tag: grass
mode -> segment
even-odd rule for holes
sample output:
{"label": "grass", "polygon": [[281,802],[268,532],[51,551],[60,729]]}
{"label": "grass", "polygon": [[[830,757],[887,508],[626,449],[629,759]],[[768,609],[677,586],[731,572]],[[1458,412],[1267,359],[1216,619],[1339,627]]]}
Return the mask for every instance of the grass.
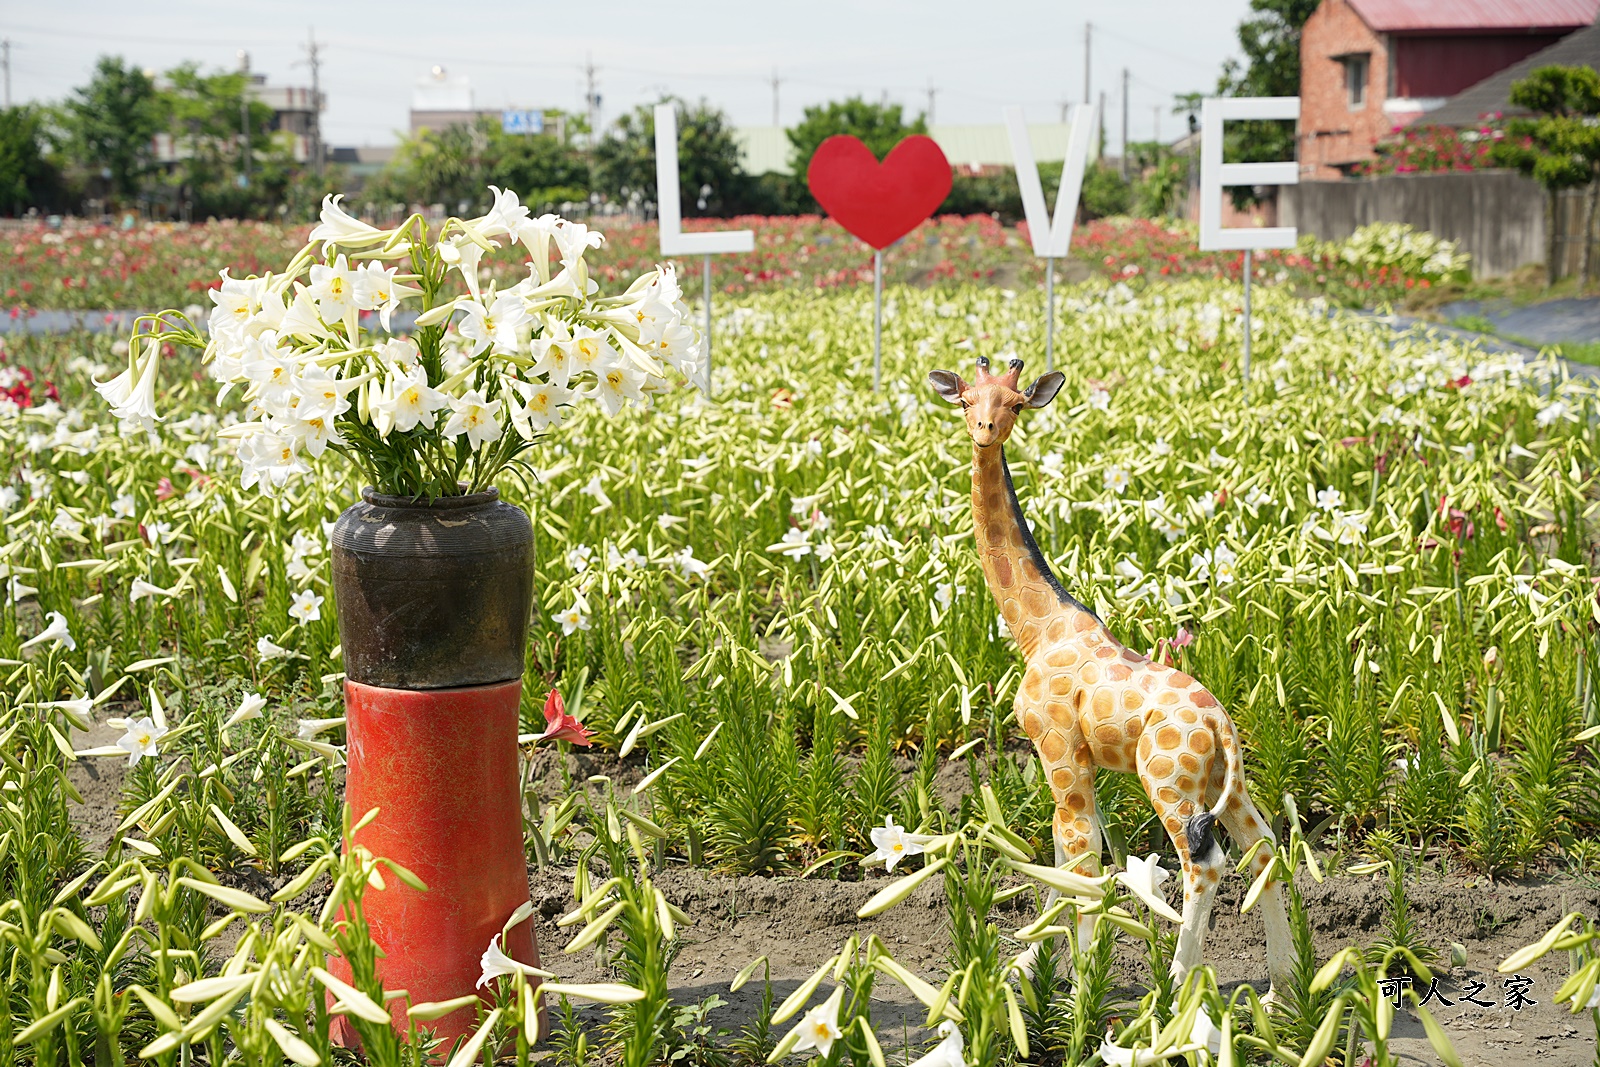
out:
{"label": "grass", "polygon": [[[525,731],[538,733],[545,689],[559,687],[609,752],[635,737],[629,770],[666,769],[646,792],[530,808],[530,858],[574,871],[573,918],[623,980],[646,994],[585,1039],[591,1052],[645,1064],[674,1025],[665,997],[673,918],[650,877],[661,862],[855,879],[883,816],[932,836],[959,936],[940,975],[946,999],[1017,1063],[1030,1029],[1045,1044],[1091,1050],[1113,1005],[1080,989],[1113,986],[1109,946],[1058,944],[1093,981],[1040,1005],[1009,975],[1021,945],[990,910],[1019,855],[1050,856],[1048,784],[1004,755],[1019,668],[971,549],[970,449],[956,415],[922,380],[934,366],[965,371],[977,354],[1039,358],[1044,311],[1035,293],[893,287],[886,292],[884,391],[871,391],[871,306],[860,293],[767,293],[719,309],[715,400],[683,388],[609,420],[593,405],[539,445],[530,472],[501,486],[535,521],[540,602],[527,655]],[[1237,286],[1210,281],[1133,287],[1095,282],[1063,291],[1057,350],[1068,383],[1054,407],[1029,414],[1007,450],[1025,512],[1063,583],[1140,651],[1187,630],[1180,665],[1206,683],[1241,727],[1253,789],[1285,828],[1324,825],[1340,840],[1362,840],[1377,826],[1482,870],[1533,874],[1597,834],[1590,623],[1596,616],[1589,521],[1599,496],[1594,388],[1547,362],[1529,367],[1339,318],[1272,288],[1256,295],[1258,381],[1246,397],[1238,386]],[[29,1042],[40,1062],[83,1063],[90,1053],[263,1062],[287,1050],[267,1019],[329,1063],[326,985],[314,971],[335,950],[358,962],[356,1012],[382,1011],[369,938],[333,922],[338,902],[297,911],[298,892],[321,877],[366,886],[380,857],[341,855],[340,725],[303,737],[299,721],[337,718],[341,664],[331,598],[315,620],[288,614],[296,592],[329,589],[324,526],[355,498],[359,480],[332,455],[272,495],[243,491],[210,385],[173,355],[158,434],[121,434],[87,386],[121,360],[107,337],[19,339],[8,354],[60,388],[62,404],[0,420],[7,598],[0,608],[0,782],[9,798],[0,831],[38,844],[0,853],[0,971],[13,982],[0,1040]],[[160,717],[171,731],[127,774],[111,842],[94,850],[76,832],[66,767],[83,753],[71,715]],[[1203,1008],[1270,1053],[1290,1045],[1242,991],[1227,1003],[1202,976],[1173,1004],[1153,993],[1125,1010],[1124,1045]],[[846,985],[851,1050],[867,1057],[871,982],[900,979],[880,945],[853,943],[818,972]],[[1151,814],[1140,789],[1104,783],[1125,848],[1142,853]],[[508,977],[483,1035],[509,1041],[529,1017],[522,989]],[[1101,933],[1163,949],[1150,917],[1130,902]],[[231,886],[260,871],[305,880],[291,897],[235,896]],[[222,968],[285,976],[271,994],[232,1001]],[[956,804],[940,804],[930,784],[952,757],[973,786]],[[1400,785],[1396,758],[1451,790],[1446,800]],[[267,698],[263,717],[220,728],[248,691]],[[41,641],[48,612],[58,612],[77,646]],[[373,1042],[373,1062],[408,1063],[411,1049]],[[583,625],[562,626],[555,615],[580,604]],[[1307,980],[1303,1003],[1330,1001]]]}

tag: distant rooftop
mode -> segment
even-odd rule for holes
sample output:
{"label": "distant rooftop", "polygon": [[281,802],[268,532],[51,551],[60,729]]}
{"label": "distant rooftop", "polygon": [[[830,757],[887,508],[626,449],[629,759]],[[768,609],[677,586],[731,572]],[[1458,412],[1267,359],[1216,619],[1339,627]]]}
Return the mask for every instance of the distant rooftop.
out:
{"label": "distant rooftop", "polygon": [[[930,134],[943,150],[953,167],[972,167],[979,168],[1014,165],[1006,127],[999,123],[992,125],[935,125],[930,127]],[[792,148],[784,128],[775,125],[736,128],[735,137],[739,143],[741,165],[748,174],[789,173]],[[1028,128],[1033,153],[1037,162],[1061,162],[1065,157],[1070,124],[1032,124]]]}
{"label": "distant rooftop", "polygon": [[436,65],[418,79],[413,88],[411,110],[422,112],[443,112],[470,111],[474,109],[473,94],[468,77],[464,75],[452,75],[444,67]]}
{"label": "distant rooftop", "polygon": [[1549,66],[1582,66],[1600,68],[1600,25],[1592,24],[1492,75],[1447,100],[1442,106],[1425,114],[1419,124],[1461,127],[1476,125],[1483,116],[1495,114],[1527,114],[1523,109],[1513,107],[1509,101],[1511,85],[1539,68]]}
{"label": "distant rooftop", "polygon": [[1382,33],[1454,33],[1491,34],[1509,31],[1568,30],[1592,24],[1600,10],[1600,0],[1348,0],[1352,8],[1372,30]]}

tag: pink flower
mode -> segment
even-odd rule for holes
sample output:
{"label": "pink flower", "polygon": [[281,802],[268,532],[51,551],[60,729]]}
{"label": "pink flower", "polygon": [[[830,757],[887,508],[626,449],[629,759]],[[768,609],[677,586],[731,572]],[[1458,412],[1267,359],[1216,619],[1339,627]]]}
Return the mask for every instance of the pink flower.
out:
{"label": "pink flower", "polygon": [[573,744],[586,747],[592,744],[591,736],[582,723],[566,712],[563,700],[558,690],[551,689],[543,709],[547,724],[545,732],[538,737],[537,741],[567,741]]}

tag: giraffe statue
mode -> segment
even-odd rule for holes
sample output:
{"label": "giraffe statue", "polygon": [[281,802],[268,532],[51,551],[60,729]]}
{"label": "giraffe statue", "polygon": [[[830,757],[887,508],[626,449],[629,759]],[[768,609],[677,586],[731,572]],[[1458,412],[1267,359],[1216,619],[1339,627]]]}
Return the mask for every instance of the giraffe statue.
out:
{"label": "giraffe statue", "polygon": [[[1189,675],[1153,661],[1119,643],[1094,612],[1068,594],[1055,577],[1035,541],[1015,494],[1003,447],[1023,409],[1046,407],[1063,387],[1063,374],[1051,371],[1019,390],[1022,360],[1012,359],[1004,373],[991,375],[987,358],[979,358],[973,384],[943,369],[928,375],[935,393],[962,408],[973,447],[972,508],[976,540],[986,581],[1027,664],[1015,701],[1016,716],[1041,757],[1056,802],[1053,830],[1057,866],[1080,864],[1098,874],[1102,841],[1093,785],[1095,767],[1136,773],[1181,859],[1184,891],[1182,922],[1171,970],[1180,983],[1200,961],[1204,935],[1225,857],[1212,829],[1219,820],[1242,849],[1274,836],[1247,794],[1236,731],[1217,699]],[[1272,883],[1259,898],[1266,928],[1269,973],[1275,988],[1288,980],[1292,957],[1290,931],[1279,884]],[[1253,876],[1270,862],[1266,845],[1253,858]],[[1093,927],[1079,924],[1080,937]]]}

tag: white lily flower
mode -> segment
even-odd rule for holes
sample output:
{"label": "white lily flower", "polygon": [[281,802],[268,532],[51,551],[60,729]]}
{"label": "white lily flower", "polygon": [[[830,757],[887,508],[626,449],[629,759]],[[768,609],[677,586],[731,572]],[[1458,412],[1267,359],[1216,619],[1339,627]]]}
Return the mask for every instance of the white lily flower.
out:
{"label": "white lily flower", "polygon": [[529,441],[539,432],[559,426],[565,416],[563,406],[572,404],[573,395],[570,390],[554,384],[541,382],[529,383],[507,377],[503,380],[521,397],[522,404],[510,403],[509,408],[513,426],[522,438]]}
{"label": "white lily flower", "polygon": [[926,1054],[908,1065],[908,1067],[967,1067],[963,1056],[964,1042],[958,1027],[953,1021],[945,1020],[938,1025],[938,1032],[943,1036],[941,1042]]}
{"label": "white lily flower", "polygon": [[390,418],[394,429],[406,433],[419,425],[429,429],[433,427],[437,411],[449,404],[449,398],[428,385],[426,369],[418,366],[411,373],[392,380],[383,399],[379,405]]}
{"label": "white lily flower", "polygon": [[309,235],[308,242],[322,241],[325,245],[336,244],[351,248],[366,247],[384,242],[391,236],[391,231],[380,230],[351,216],[338,206],[343,194],[325,196],[322,202],[319,225]]}
{"label": "white lily flower", "polygon": [[864,859],[863,863],[882,861],[890,872],[899,861],[909,856],[924,853],[923,845],[904,832],[904,828],[894,822],[891,815],[885,815],[885,826],[872,828],[869,835],[876,850]]}
{"label": "white lily flower", "polygon": [[263,636],[258,639],[256,645],[257,653],[261,660],[267,660],[285,658],[291,655],[290,650],[276,644],[267,637]]}
{"label": "white lily flower", "polygon": [[705,578],[708,574],[711,567],[708,563],[695,558],[692,548],[686,547],[673,557],[673,562],[686,578]]}
{"label": "white lily flower", "polygon": [[1190,1037],[1190,1043],[1206,1047],[1213,1058],[1220,1054],[1222,1039],[1222,1033],[1216,1026],[1203,1005],[1198,1009]]}
{"label": "white lily flower", "polygon": [[799,1025],[801,1036],[793,1047],[794,1052],[816,1049],[819,1055],[825,1057],[830,1054],[834,1043],[842,1037],[842,1032],[838,1024],[838,1016],[842,1003],[844,986],[837,986],[829,997],[821,1006],[808,1010]]}
{"label": "white lily flower", "polygon": [[569,636],[579,630],[587,630],[591,629],[587,614],[589,606],[582,594],[576,594],[573,605],[564,611],[557,613],[553,619],[562,626],[563,634]]}
{"label": "white lily flower", "polygon": [[130,603],[135,603],[142,599],[157,597],[170,598],[176,594],[176,588],[170,589],[163,588],[140,578],[135,578],[130,587],[129,599]]}
{"label": "white lily flower", "polygon": [[321,620],[320,607],[324,600],[322,596],[316,594],[310,590],[304,590],[296,594],[288,611],[291,618],[301,623],[306,623]]}
{"label": "white lily flower", "polygon": [[597,501],[597,510],[602,510],[611,506],[612,502],[604,490],[599,476],[595,474],[580,492],[589,495]]}
{"label": "white lily flower", "polygon": [[46,629],[20,646],[24,650],[48,642],[53,642],[64,647],[69,651],[75,651],[77,646],[75,640],[70,633],[66,618],[59,611],[50,611],[47,616],[49,623]]}
{"label": "white lily flower", "polygon": [[309,295],[317,302],[318,313],[324,322],[335,323],[342,321],[348,312],[356,311],[356,291],[355,278],[349,266],[345,255],[341,252],[332,265],[315,264],[311,267]]}
{"label": "white lily flower", "polygon": [[619,363],[603,369],[598,374],[592,391],[587,395],[598,401],[609,416],[616,416],[628,402],[642,402],[646,375],[630,363]]}
{"label": "white lily flower", "polygon": [[452,415],[440,433],[446,437],[458,437],[465,434],[474,450],[499,439],[501,432],[497,411],[499,405],[498,401],[492,404],[477,389],[469,391],[460,398],[451,400]]}
{"label": "white lily flower", "polygon": [[224,729],[248,720],[259,718],[266,705],[265,699],[257,693],[251,692],[244,695],[238,708],[223,725]]}
{"label": "white lily flower", "polygon": [[297,735],[300,740],[309,741],[314,739],[321,734],[344,724],[346,720],[343,716],[339,717],[315,719],[299,719]]}
{"label": "white lily flower", "polygon": [[1145,860],[1129,855],[1126,870],[1116,873],[1116,880],[1125,886],[1155,912],[1172,921],[1181,922],[1183,918],[1166,901],[1160,885],[1172,875],[1159,865],[1159,854],[1152,853]]}
{"label": "white lily flower", "polygon": [[482,972],[475,986],[481,989],[494,979],[519,972],[535,977],[549,977],[549,972],[522,963],[512,958],[500,947],[501,933],[496,932],[480,960]]}
{"label": "white lily flower", "polygon": [[156,374],[160,360],[160,348],[157,342],[152,341],[146,344],[144,357],[136,372],[132,368],[96,389],[111,403],[112,415],[122,422],[137,429],[152,431],[161,418],[156,412],[155,405]]}
{"label": "white lily flower", "polygon": [[71,724],[78,729],[87,732],[93,726],[92,711],[95,702],[92,698],[84,697],[79,699],[54,701],[40,704],[40,707],[60,709]]}
{"label": "white lily flower", "polygon": [[128,721],[126,734],[118,740],[117,745],[129,753],[129,767],[134,766],[144,757],[159,758],[158,742],[168,731],[166,727],[156,724],[149,716]]}

